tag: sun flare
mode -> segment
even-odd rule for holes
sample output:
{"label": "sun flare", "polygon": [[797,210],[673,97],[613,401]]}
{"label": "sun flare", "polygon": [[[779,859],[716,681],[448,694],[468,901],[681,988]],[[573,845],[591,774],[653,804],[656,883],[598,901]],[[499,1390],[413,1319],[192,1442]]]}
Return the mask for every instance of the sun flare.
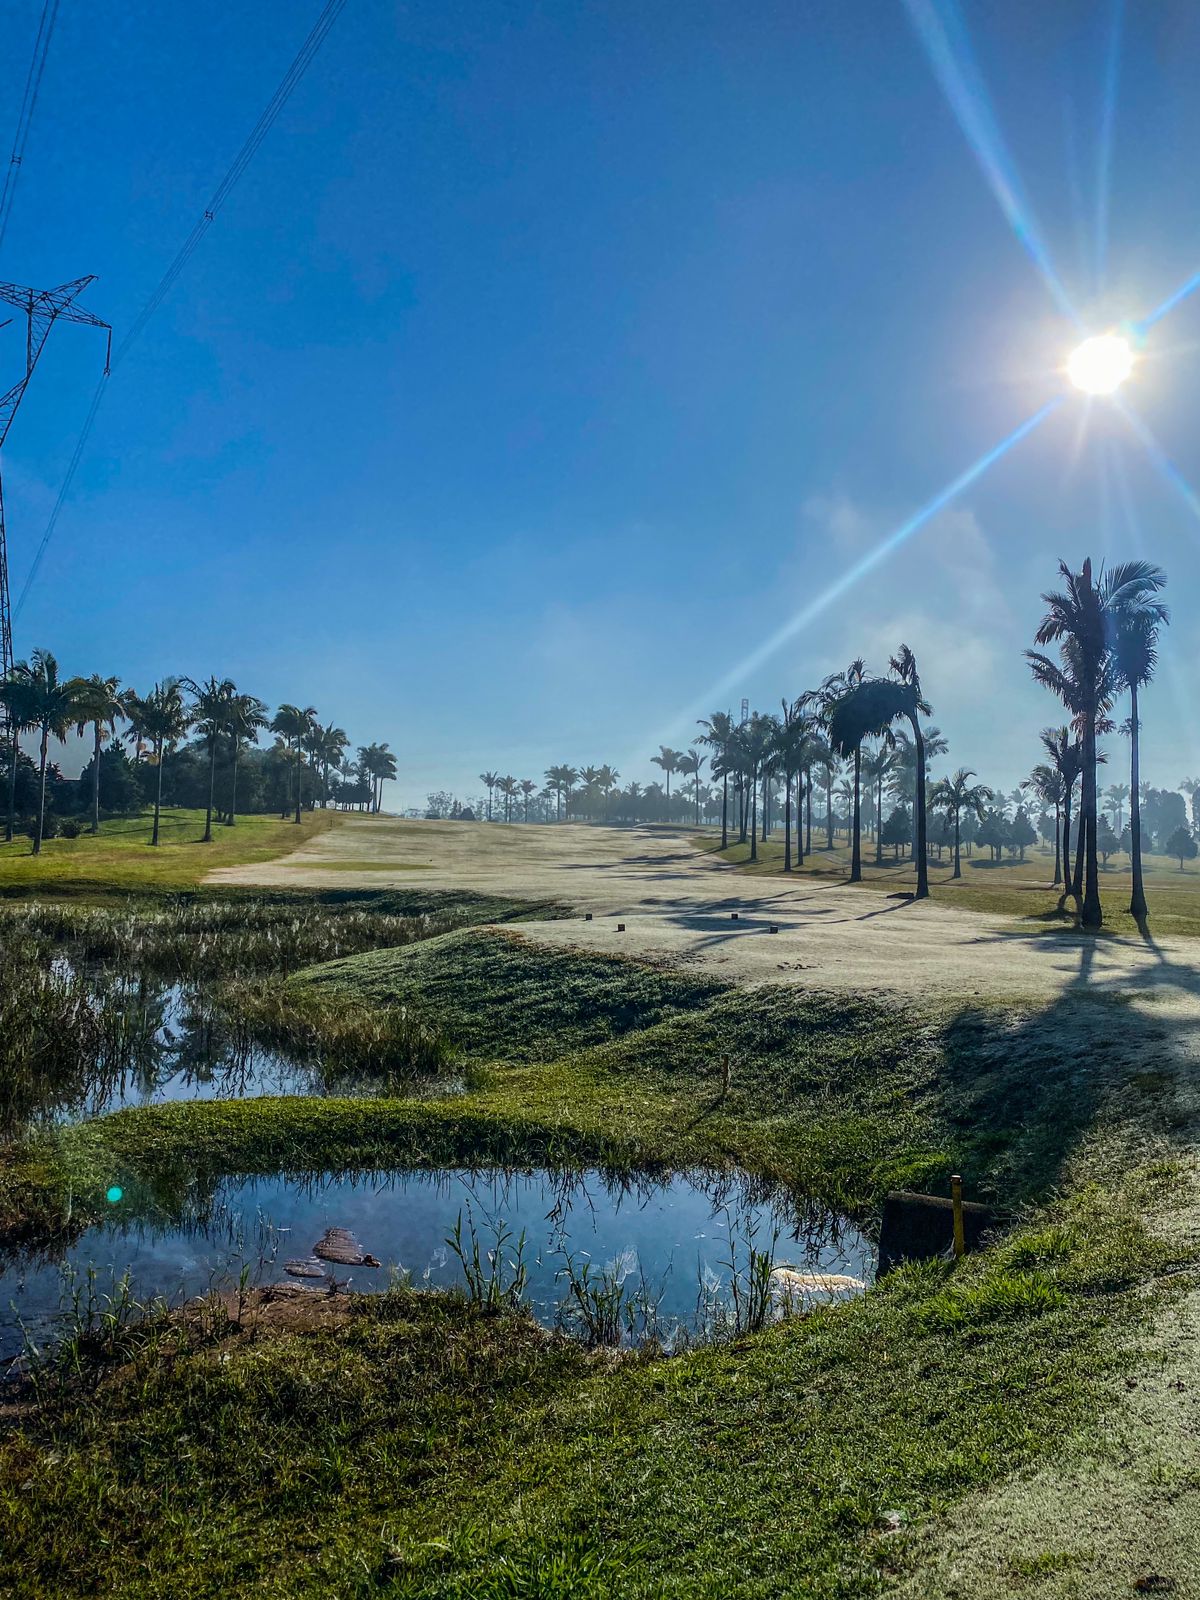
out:
{"label": "sun flare", "polygon": [[1074,386],[1088,395],[1107,395],[1115,392],[1131,373],[1134,361],[1133,351],[1128,340],[1119,334],[1108,333],[1088,338],[1071,352],[1067,362],[1067,374]]}

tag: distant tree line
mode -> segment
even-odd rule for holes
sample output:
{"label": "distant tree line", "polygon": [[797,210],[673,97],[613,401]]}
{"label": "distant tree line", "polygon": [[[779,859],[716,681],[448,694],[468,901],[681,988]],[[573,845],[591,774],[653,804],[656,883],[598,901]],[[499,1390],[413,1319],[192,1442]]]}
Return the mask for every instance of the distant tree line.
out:
{"label": "distant tree line", "polygon": [[[735,837],[756,861],[760,842],[782,829],[784,871],[802,864],[814,848],[832,850],[840,833],[850,845],[850,882],[862,879],[862,842],[873,842],[877,865],[906,853],[916,867],[918,898],[928,894],[928,862],[949,857],[954,878],[961,877],[961,857],[985,849],[993,861],[1023,860],[1041,836],[1054,851],[1053,884],[1077,902],[1082,926],[1100,926],[1099,866],[1120,852],[1130,859],[1132,915],[1145,918],[1142,852],[1155,851],[1183,862],[1195,858],[1200,830],[1200,779],[1184,779],[1179,792],[1154,788],[1140,780],[1140,696],[1153,679],[1160,631],[1170,619],[1160,597],[1166,575],[1146,561],[1126,562],[1096,573],[1088,559],[1077,572],[1060,562],[1061,589],[1042,596],[1047,609],[1027,658],[1035,678],[1059,698],[1070,720],[1040,733],[1043,758],[1011,796],[980,782],[969,768],[933,780],[929,766],[949,748],[932,724],[913,651],[901,644],[884,675],[873,674],[860,659],[768,714],[752,710],[737,721],[725,710],[701,720],[696,746],[683,751],[663,746],[649,759],[663,774],[662,783],[621,785],[613,767],[551,766],[542,785],[491,771],[479,774],[486,791],[476,809],[490,821],[720,822],[722,849]],[[1127,696],[1130,711],[1118,729],[1128,741],[1129,782],[1111,785],[1100,803],[1096,770],[1107,760],[1098,740],[1118,730],[1114,708]]]}
{"label": "distant tree line", "polygon": [[[63,677],[52,653],[38,649],[0,682],[0,779],[5,797],[5,839],[27,833],[37,854],[48,837],[99,831],[102,818],[153,811],[150,843],[159,843],[162,808],[181,807],[205,810],[204,841],[212,840],[214,826],[234,826],[237,815],[278,812],[299,822],[303,811],[318,806],[379,812],[384,782],[396,777],[396,758],[385,743],[360,746],[352,756],[349,737],[342,728],[321,723],[316,708],[282,704],[272,715],[264,701],[241,691],[230,679],[164,679],[142,695],[113,677]],[[89,741],[91,756],[78,779],[66,778],[50,756],[51,741],[64,742],[75,734]],[[264,734],[275,735],[269,747],[259,746]]]}

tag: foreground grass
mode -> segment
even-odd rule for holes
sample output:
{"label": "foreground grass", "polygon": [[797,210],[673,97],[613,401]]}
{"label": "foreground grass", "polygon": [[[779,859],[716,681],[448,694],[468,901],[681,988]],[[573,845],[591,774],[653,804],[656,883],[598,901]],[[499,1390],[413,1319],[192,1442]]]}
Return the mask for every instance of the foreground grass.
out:
{"label": "foreground grass", "polygon": [[452,1297],[396,1291],[258,1338],[254,1312],[138,1326],[96,1338],[87,1390],[44,1376],[45,1402],[0,1444],[0,1500],[10,1594],[353,1595],[496,1597],[867,1595],[880,1590],[904,1543],[886,1529],[923,1518],[1043,1456],[1086,1421],[1147,1310],[1138,1280],[1167,1264],[1136,1218],[1155,1173],[1129,1177],[1117,1195],[1087,1190],[989,1256],[902,1271],[866,1299],[748,1339],[669,1360],[601,1359],[515,1315],[485,1316]]}
{"label": "foreground grass", "polygon": [[234,827],[214,826],[212,842],[202,843],[204,811],[177,809],[162,812],[159,847],[150,847],[151,816],[105,820],[97,836],[85,833],[74,839],[59,838],[45,841],[41,855],[33,857],[27,837],[0,844],[0,894],[46,893],[91,896],[131,892],[146,893],[192,891],[213,868],[267,861],[295,850],[300,844],[336,825],[338,813],[314,811],[303,815],[299,825],[272,815],[239,816]]}
{"label": "foreground grass", "polygon": [[[1044,1008],[927,1007],[785,987],[750,994],[643,963],[542,949],[509,931],[487,928],[330,963],[290,979],[295,996],[408,1005],[473,1064],[474,1089],[442,1101],[293,1100],[175,1105],[106,1117],[14,1154],[0,1170],[0,1206],[52,1228],[75,1227],[104,1209],[103,1184],[121,1182],[129,1221],[177,1215],[229,1173],[469,1163],[745,1167],[865,1216],[893,1184],[940,1188],[952,1169],[1009,1209],[1017,1224],[999,1247],[961,1263],[906,1269],[860,1300],[750,1338],[670,1359],[595,1357],[516,1316],[485,1317],[453,1298],[396,1292],[274,1327],[213,1315],[93,1331],[82,1367],[43,1375],[42,1403],[0,1433],[0,1520],[11,1593],[132,1595],[645,1596],[869,1596],[906,1568],[910,1529],[932,1526],[953,1506],[1093,1435],[1115,1375],[1136,1368],[1174,1268],[1193,1264],[1194,1241],[1166,1244],[1146,1219],[1190,1199],[1179,1154],[1194,1143],[1190,1040],[1174,1013],[1070,994]],[[1054,1578],[1053,1548],[1030,1547],[1013,1575],[1023,1594]]]}
{"label": "foreground grass", "polygon": [[[1060,905],[1061,891],[1052,886],[1054,854],[1038,846],[1028,852],[1026,862],[992,863],[986,850],[962,858],[962,879],[953,880],[951,852],[946,852],[942,862],[930,861],[929,880],[933,900],[983,914],[1019,917],[1050,925],[1075,926],[1076,916],[1072,899]],[[1150,855],[1143,860],[1152,931],[1166,935],[1200,936],[1200,867],[1193,863],[1180,873],[1178,861]],[[758,842],[758,861],[750,862],[750,844],[733,843],[722,852],[718,833],[707,830],[692,836],[697,850],[716,856],[753,875],[782,875],[784,850],[781,833]],[[1115,932],[1137,935],[1139,929],[1127,912],[1131,889],[1128,857],[1115,854],[1100,872],[1100,889],[1106,927]],[[876,866],[874,846],[864,840],[862,855],[862,888],[890,893],[912,892],[917,881],[912,861],[894,862],[888,849],[882,866]],[[846,881],[850,876],[850,848],[840,836],[832,851],[823,848],[823,834],[817,848],[790,875],[792,881]]]}

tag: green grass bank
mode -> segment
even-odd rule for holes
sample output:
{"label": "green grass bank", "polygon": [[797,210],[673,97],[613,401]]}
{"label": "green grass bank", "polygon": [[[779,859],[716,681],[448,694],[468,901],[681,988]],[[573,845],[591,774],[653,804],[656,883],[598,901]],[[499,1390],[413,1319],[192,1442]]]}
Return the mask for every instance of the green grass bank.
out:
{"label": "green grass bank", "polygon": [[[0,1511],[13,1594],[472,1596],[867,1596],[910,1583],[923,1546],[951,1514],[1066,1452],[1102,1456],[1113,1391],[1153,1360],[1156,1319],[1190,1280],[1195,1247],[1172,1220],[1192,1208],[1195,1124],[1189,1030],[1171,1009],[1071,993],[1049,1006],[908,1005],[894,998],[836,995],[785,985],[747,992],[650,964],[541,948],[515,930],[484,927],[334,961],[291,976],[286,990],[366,1007],[408,1005],[470,1068],[472,1088],[439,1100],[280,1100],[167,1106],[100,1119],[12,1153],[0,1181],[8,1213],[34,1226],[68,1228],[102,1209],[104,1181],[125,1180],[130,1220],[171,1214],[185,1203],[184,1182],[235,1173],[478,1163],[744,1168],[866,1218],[889,1186],[943,1187],[952,1169],[1009,1210],[1013,1227],[996,1248],[960,1263],[907,1268],[861,1299],[755,1335],[670,1358],[588,1351],[515,1315],[486,1316],[452,1296],[344,1297],[291,1318],[258,1304],[92,1330],[78,1369],[46,1375],[41,1403],[8,1418],[0,1445]],[[1049,1543],[1034,1524],[1025,1543],[981,1592],[1098,1595],[1128,1590],[1142,1569],[1122,1574],[1120,1589],[1079,1587],[1087,1563],[1065,1529]]]}

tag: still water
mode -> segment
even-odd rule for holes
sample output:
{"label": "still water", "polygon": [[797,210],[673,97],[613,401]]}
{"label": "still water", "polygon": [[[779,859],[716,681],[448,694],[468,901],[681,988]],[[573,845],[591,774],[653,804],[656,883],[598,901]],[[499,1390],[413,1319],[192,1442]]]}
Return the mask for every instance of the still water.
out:
{"label": "still water", "polygon": [[72,1294],[84,1290],[91,1269],[96,1297],[111,1293],[125,1273],[136,1301],[180,1300],[236,1283],[244,1269],[253,1284],[288,1282],[287,1262],[308,1261],[328,1227],[347,1229],[380,1266],[325,1266],[326,1279],[310,1285],[319,1293],[331,1277],[357,1291],[382,1291],[403,1271],[418,1286],[447,1287],[464,1282],[462,1267],[448,1241],[460,1221],[465,1242],[476,1239],[485,1264],[503,1228],[508,1233],[500,1252],[507,1273],[525,1233],[521,1258],[529,1276],[524,1298],[543,1324],[557,1323],[568,1290],[567,1269],[607,1273],[653,1308],[647,1319],[664,1341],[705,1327],[728,1295],[732,1276],[748,1267],[750,1249],[771,1252],[776,1265],[867,1279],[873,1270],[871,1244],[844,1220],[779,1195],[754,1194],[744,1182],[702,1173],[678,1174],[664,1181],[616,1179],[596,1171],[503,1173],[454,1169],[293,1178],[281,1176],[222,1181],[211,1195],[194,1197],[181,1217],[150,1220],[124,1215],[125,1197],[115,1201],[106,1220],[52,1255],[0,1259],[0,1357],[10,1358],[22,1348],[26,1333],[40,1344],[53,1337]]}

